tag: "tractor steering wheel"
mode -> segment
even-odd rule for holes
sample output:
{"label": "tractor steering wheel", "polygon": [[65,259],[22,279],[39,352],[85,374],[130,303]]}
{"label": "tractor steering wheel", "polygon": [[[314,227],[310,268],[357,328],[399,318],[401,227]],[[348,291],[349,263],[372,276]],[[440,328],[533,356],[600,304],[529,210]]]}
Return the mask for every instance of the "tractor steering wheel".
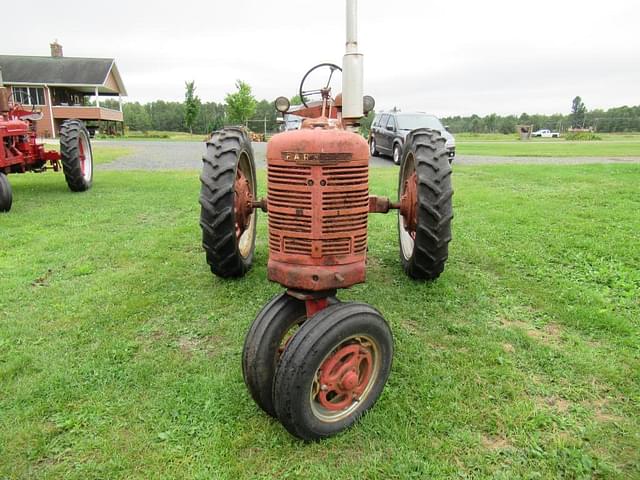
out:
{"label": "tractor steering wheel", "polygon": [[[320,63],[309,70],[304,76],[302,80],[300,85],[299,92],[300,98],[304,106],[308,108],[308,104],[305,100],[306,95],[310,96],[313,95],[322,94],[320,95],[328,94],[330,90],[330,86],[333,75],[336,70],[342,72],[341,67],[331,63]],[[322,68],[328,68],[330,72],[326,86],[319,89],[308,90],[304,90],[304,86],[305,82],[310,74],[316,70]]]}
{"label": "tractor steering wheel", "polygon": [[20,95],[20,99],[18,100],[16,99],[17,95],[16,94],[17,92],[12,90],[12,92],[7,98],[8,103],[12,103],[15,107],[19,107],[21,110],[24,105],[25,96],[31,108],[31,112],[35,112],[35,105],[32,104],[30,94],[23,91],[19,91]]}

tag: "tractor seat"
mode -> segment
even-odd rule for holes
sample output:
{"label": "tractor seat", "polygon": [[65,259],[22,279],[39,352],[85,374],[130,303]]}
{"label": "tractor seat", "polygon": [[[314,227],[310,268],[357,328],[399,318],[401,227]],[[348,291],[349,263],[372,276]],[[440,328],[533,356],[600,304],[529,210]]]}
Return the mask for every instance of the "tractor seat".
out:
{"label": "tractor seat", "polygon": [[26,120],[34,122],[40,121],[43,117],[43,113],[39,112],[38,113],[34,113],[25,115],[21,115],[18,117],[22,120]]}

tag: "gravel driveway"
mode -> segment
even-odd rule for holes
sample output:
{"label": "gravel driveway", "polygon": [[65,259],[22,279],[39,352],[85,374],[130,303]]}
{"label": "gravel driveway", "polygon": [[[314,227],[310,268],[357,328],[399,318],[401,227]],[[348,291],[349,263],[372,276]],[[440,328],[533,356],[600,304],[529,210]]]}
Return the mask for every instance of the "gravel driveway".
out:
{"label": "gravel driveway", "polygon": [[[150,141],[107,141],[95,140],[91,144],[125,148],[131,150],[130,154],[107,164],[96,165],[96,170],[199,170],[201,166],[201,160],[204,153],[204,143],[196,142]],[[573,164],[596,163],[640,163],[640,157],[583,157],[567,158],[545,157],[502,157],[470,156],[458,155],[455,160],[455,164],[463,165],[528,163],[533,164]],[[257,169],[265,167],[266,143],[253,143]],[[370,164],[374,167],[394,167],[393,163],[389,157],[372,157]]]}

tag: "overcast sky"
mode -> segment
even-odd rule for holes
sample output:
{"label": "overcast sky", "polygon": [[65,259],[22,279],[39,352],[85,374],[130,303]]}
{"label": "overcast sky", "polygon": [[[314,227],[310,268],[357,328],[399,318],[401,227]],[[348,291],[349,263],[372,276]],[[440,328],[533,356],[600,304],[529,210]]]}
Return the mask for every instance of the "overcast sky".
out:
{"label": "overcast sky", "polygon": [[[425,110],[442,116],[458,114],[567,113],[574,95],[581,95],[589,109],[640,104],[640,2],[635,0],[475,1],[459,0],[360,0],[359,38],[361,51],[365,56],[365,92],[376,97],[377,109]],[[183,100],[185,80],[194,80],[201,100],[221,102],[239,78],[249,82],[258,98],[274,99],[278,95],[294,96],[304,71],[319,62],[341,63],[344,47],[344,0],[257,0],[144,2],[113,0],[99,4],[83,1],[67,0],[62,8],[57,2],[32,0],[22,22],[15,8],[9,22],[3,22],[0,43],[0,54],[49,55],[49,43],[57,38],[63,46],[65,56],[115,57],[129,94],[128,101]]]}

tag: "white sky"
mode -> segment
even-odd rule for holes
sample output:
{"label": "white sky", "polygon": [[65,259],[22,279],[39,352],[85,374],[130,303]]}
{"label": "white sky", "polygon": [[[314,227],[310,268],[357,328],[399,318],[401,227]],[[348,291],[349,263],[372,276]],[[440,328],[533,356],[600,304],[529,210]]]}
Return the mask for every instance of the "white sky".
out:
{"label": "white sky", "polygon": [[[378,110],[397,106],[405,110],[424,110],[443,116],[458,114],[568,113],[573,96],[580,94],[589,109],[640,104],[640,2],[633,0],[543,0],[531,1],[485,0],[360,0],[359,38],[361,51],[365,56],[365,93],[375,96]],[[303,73],[318,62],[341,63],[344,47],[344,0],[233,0],[217,1],[141,2],[114,0],[98,4],[84,1],[67,0],[62,8],[59,2],[31,0],[24,21],[18,22],[15,9],[0,33],[0,54],[49,55],[49,43],[57,38],[63,46],[65,56],[115,57],[129,94],[128,101],[183,100],[185,80],[196,80],[197,94],[205,101],[221,102],[239,78],[249,82],[257,98],[273,99],[279,95],[294,96]]]}

